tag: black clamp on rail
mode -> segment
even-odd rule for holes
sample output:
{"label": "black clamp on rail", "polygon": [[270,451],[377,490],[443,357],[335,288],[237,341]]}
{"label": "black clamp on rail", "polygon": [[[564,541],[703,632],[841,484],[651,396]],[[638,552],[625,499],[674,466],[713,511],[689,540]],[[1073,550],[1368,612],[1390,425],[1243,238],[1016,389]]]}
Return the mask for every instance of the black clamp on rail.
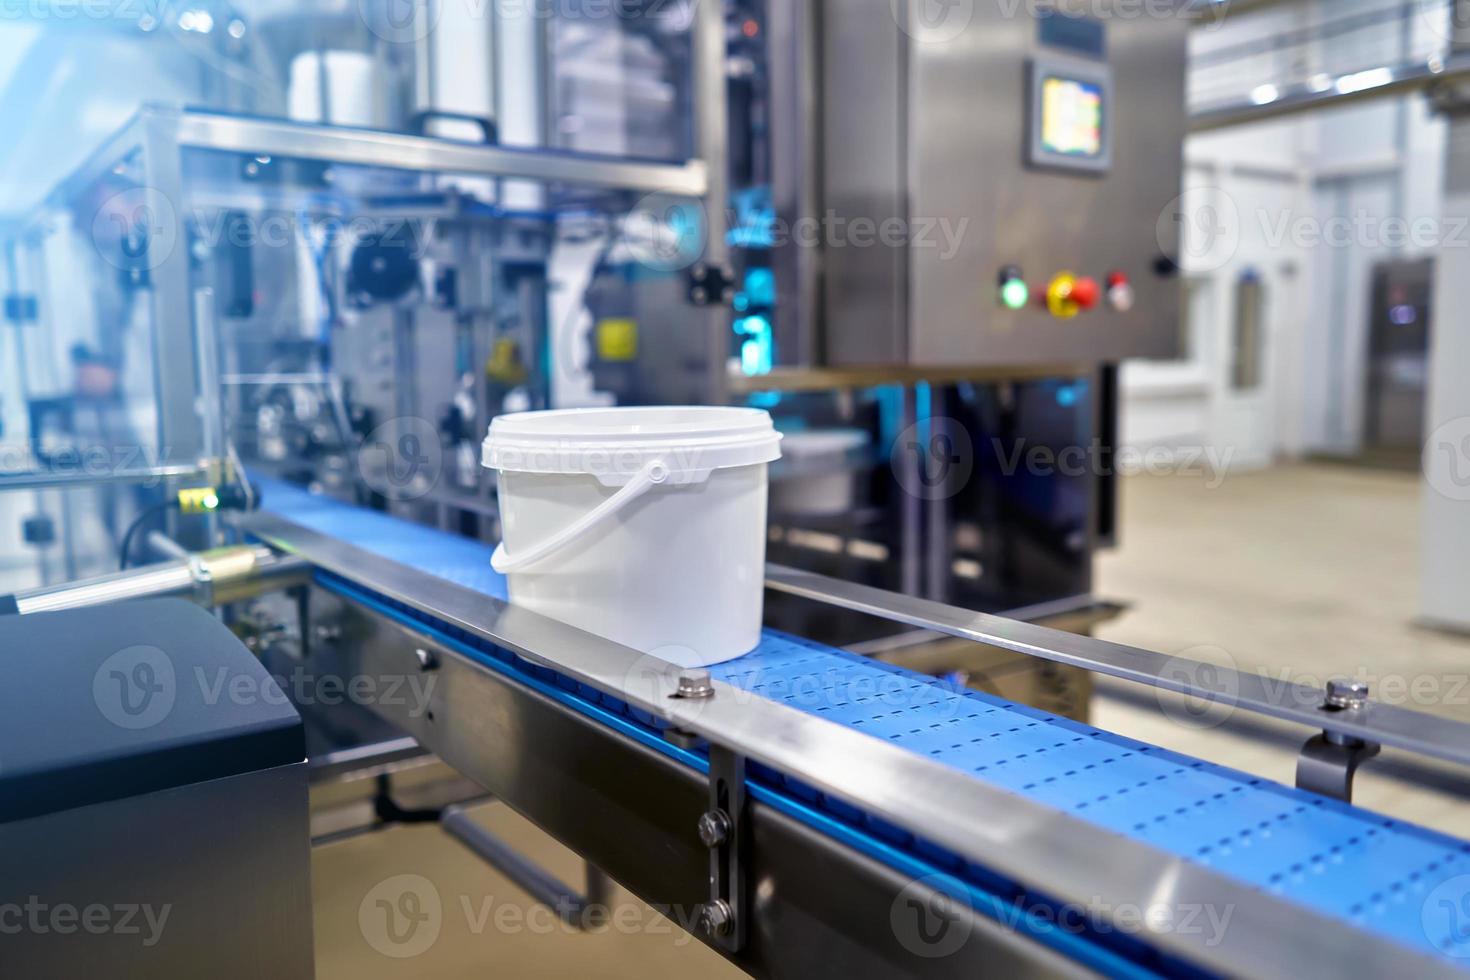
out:
{"label": "black clamp on rail", "polygon": [[[1382,745],[1329,730],[1325,730],[1307,741],[1298,758],[1296,784],[1298,788],[1350,803],[1355,774],[1361,764],[1379,754]],[[1320,708],[1323,712],[1361,711],[1369,704],[1369,686],[1363,683],[1333,680],[1328,682],[1325,698]]]}

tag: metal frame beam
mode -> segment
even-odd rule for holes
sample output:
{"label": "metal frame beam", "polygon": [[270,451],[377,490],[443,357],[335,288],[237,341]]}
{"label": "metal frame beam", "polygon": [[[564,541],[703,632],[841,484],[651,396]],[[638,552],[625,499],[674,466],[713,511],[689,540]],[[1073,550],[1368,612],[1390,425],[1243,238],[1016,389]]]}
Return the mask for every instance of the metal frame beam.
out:
{"label": "metal frame beam", "polygon": [[675,165],[582,154],[479,145],[435,138],[194,111],[179,111],[152,107],[143,111],[146,118],[174,117],[180,146],[192,149],[265,154],[282,157],[405,170],[533,180],[647,193],[654,191],[700,198],[712,188],[711,170],[702,158]]}

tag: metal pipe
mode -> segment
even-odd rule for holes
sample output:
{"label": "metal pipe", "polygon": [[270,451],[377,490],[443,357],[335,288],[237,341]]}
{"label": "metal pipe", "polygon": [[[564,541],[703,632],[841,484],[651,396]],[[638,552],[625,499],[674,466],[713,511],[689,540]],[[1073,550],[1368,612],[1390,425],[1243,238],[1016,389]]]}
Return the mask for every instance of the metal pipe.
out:
{"label": "metal pipe", "polygon": [[1311,111],[1318,111],[1373,99],[1404,95],[1457,83],[1470,77],[1470,55],[1457,53],[1446,59],[1432,58],[1423,63],[1381,67],[1350,73],[1333,79],[1318,90],[1304,84],[1279,93],[1270,101],[1259,103],[1245,101],[1207,107],[1191,113],[1189,124],[1190,132],[1203,132]]}
{"label": "metal pipe", "polygon": [[186,559],[190,554],[188,550],[162,532],[154,530],[148,534],[146,540],[147,547],[154,553],[162,556],[168,560]]}
{"label": "metal pipe", "polygon": [[176,464],[93,472],[81,467],[50,471],[42,470],[0,474],[0,492],[15,490],[59,489],[94,486],[102,484],[160,484],[171,479],[189,479],[205,477],[211,473],[213,467],[206,462],[191,464]]}
{"label": "metal pipe", "polygon": [[166,562],[74,582],[22,591],[0,598],[0,611],[22,614],[56,611],[147,598],[180,597],[210,607],[240,600],[305,582],[311,565],[297,556],[281,555],[264,546],[241,546],[213,550]]}
{"label": "metal pipe", "polygon": [[445,831],[539,903],[552,909],[568,925],[579,930],[587,929],[587,910],[599,908],[606,911],[612,892],[611,880],[591,863],[586,863],[586,891],[580,893],[507,843],[478,824],[462,806],[452,804],[441,813],[440,824]]}

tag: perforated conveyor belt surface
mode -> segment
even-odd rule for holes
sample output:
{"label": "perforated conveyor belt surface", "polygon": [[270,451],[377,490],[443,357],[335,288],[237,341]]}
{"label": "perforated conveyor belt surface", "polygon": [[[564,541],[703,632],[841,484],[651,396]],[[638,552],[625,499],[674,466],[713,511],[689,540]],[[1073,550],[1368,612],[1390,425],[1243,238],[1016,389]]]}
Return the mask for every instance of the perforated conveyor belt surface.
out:
{"label": "perforated conveyor belt surface", "polygon": [[[1248,884],[1447,961],[1470,967],[1470,910],[1462,906],[1470,887],[1470,843],[1360,809],[785,634],[767,629],[756,652],[712,670],[716,678],[894,743],[1086,821],[1206,866]],[[505,579],[490,567],[490,546],[272,483],[266,489],[266,509],[298,525],[351,543],[374,554],[496,598],[507,598]],[[871,823],[869,829],[902,847],[903,833]],[[841,808],[806,790],[813,803]],[[789,783],[784,788],[800,796],[804,788]]]}

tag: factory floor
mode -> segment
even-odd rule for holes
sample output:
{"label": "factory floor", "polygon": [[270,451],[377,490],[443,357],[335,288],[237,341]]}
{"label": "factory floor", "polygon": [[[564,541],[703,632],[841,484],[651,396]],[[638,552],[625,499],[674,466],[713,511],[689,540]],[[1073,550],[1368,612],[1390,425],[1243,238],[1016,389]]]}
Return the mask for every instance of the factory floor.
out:
{"label": "factory floor", "polygon": [[[398,827],[313,849],[314,923],[318,980],[398,980],[402,978],[457,980],[564,978],[607,980],[699,977],[710,980],[745,977],[674,922],[618,889],[601,919],[588,919],[594,929],[579,933],[534,902],[433,824]],[[568,883],[582,884],[582,864],[575,856],[500,804],[491,804],[475,810],[480,823]],[[427,916],[417,928],[393,909]]]}
{"label": "factory floor", "polygon": [[[1132,604],[1132,611],[1097,630],[1102,638],[1252,673],[1278,685],[1285,679],[1318,688],[1335,676],[1368,681],[1375,699],[1470,723],[1470,639],[1416,626],[1419,590],[1420,482],[1416,473],[1324,463],[1293,465],[1228,477],[1218,488],[1192,477],[1139,477],[1124,484],[1121,547],[1099,557],[1096,594]],[[1226,715],[1130,685],[1101,681],[1090,720],[1103,728],[1290,784],[1304,731],[1237,712]],[[1359,772],[1354,803],[1461,836],[1470,835],[1470,784],[1461,771],[1387,751]]]}
{"label": "factory floor", "polygon": [[[1416,628],[1419,483],[1413,475],[1329,465],[1296,465],[1227,478],[1218,488],[1189,477],[1137,477],[1124,484],[1121,547],[1100,558],[1097,594],[1133,607],[1098,632],[1108,639],[1314,685],[1338,675],[1366,677],[1385,699],[1470,722],[1470,640]],[[318,973],[322,980],[415,977],[533,977],[646,978],[699,976],[705,980],[740,974],[650,909],[623,894],[596,934],[575,934],[532,906],[521,893],[433,826],[396,828],[315,849],[313,862]],[[1290,784],[1303,730],[1236,715],[1221,717],[1118,684],[1102,683],[1091,714],[1094,724]],[[1462,836],[1470,829],[1470,786],[1444,767],[1417,764],[1390,753],[1370,763],[1359,777],[1357,803]],[[499,805],[479,810],[482,820],[569,881],[580,881],[577,859]],[[439,908],[431,943],[416,936],[402,945],[384,941],[381,899],[398,905],[410,890],[421,908]]]}

